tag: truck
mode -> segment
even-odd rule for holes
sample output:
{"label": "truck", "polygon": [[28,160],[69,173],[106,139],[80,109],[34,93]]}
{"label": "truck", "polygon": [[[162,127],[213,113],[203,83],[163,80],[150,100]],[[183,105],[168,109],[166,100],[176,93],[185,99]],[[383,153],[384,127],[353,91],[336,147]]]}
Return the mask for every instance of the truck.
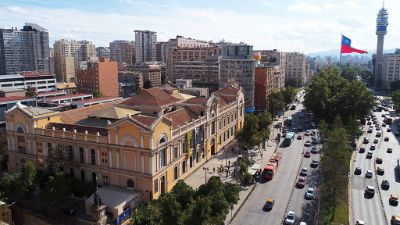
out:
{"label": "truck", "polygon": [[277,152],[275,154],[274,152],[267,164],[264,168],[263,173],[263,178],[267,180],[272,180],[272,179],[276,172],[281,160],[282,156],[282,154]]}

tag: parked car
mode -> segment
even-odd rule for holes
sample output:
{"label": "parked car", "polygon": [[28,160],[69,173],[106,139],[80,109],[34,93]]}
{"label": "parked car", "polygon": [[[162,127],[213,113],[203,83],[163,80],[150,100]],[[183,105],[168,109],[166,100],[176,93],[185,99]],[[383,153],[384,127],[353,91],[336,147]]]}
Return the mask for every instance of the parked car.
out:
{"label": "parked car", "polygon": [[305,194],[305,198],[307,199],[311,199],[310,200],[314,198],[314,188],[308,188]]}
{"label": "parked car", "polygon": [[376,146],[375,145],[371,145],[370,148],[370,150],[375,150],[376,148]]}
{"label": "parked car", "polygon": [[391,217],[391,225],[400,225],[400,216],[394,215]]}
{"label": "parked car", "polygon": [[299,177],[298,182],[297,180],[296,187],[299,188],[304,188],[306,181],[307,180],[303,177]]}
{"label": "parked car", "polygon": [[290,225],[291,225],[295,224],[296,216],[295,217],[295,212],[291,211],[289,211],[285,219],[285,224]]}
{"label": "parked car", "polygon": [[372,152],[368,152],[366,156],[367,159],[371,159],[373,154]]}
{"label": "parked car", "polygon": [[380,141],[378,139],[374,139],[373,143],[376,144]]}
{"label": "parked car", "polygon": [[383,180],[381,184],[381,188],[384,190],[388,190],[390,188],[390,184],[388,180]]}
{"label": "parked car", "polygon": [[297,138],[297,140],[302,140],[302,136],[300,135],[298,135]]}
{"label": "parked car", "polygon": [[303,177],[307,176],[308,172],[308,168],[304,167],[303,167],[300,172],[300,176],[304,176]]}
{"label": "parked car", "polygon": [[304,145],[306,147],[310,147],[311,146],[311,142],[308,140],[307,140]]}
{"label": "parked car", "polygon": [[391,128],[389,128],[391,127],[387,128],[387,132],[391,132]]}
{"label": "parked car", "polygon": [[272,209],[274,205],[274,199],[272,198],[268,198],[265,205],[264,204],[264,209],[268,211],[272,210]]}
{"label": "parked car", "polygon": [[387,148],[387,153],[392,153],[392,148]]}
{"label": "parked car", "polygon": [[360,147],[359,152],[360,153],[364,153],[365,152],[365,148],[364,147]]}
{"label": "parked car", "polygon": [[365,225],[365,222],[362,220],[357,220],[356,223],[356,225]]}
{"label": "parked car", "polygon": [[319,152],[319,149],[315,146],[314,145],[311,149],[311,153],[316,154],[320,153]]}
{"label": "parked car", "polygon": [[356,167],[354,171],[354,174],[357,175],[361,175],[362,171],[362,169],[358,167]]}
{"label": "parked car", "polygon": [[304,157],[306,158],[310,158],[311,154],[308,150],[306,153],[305,151]]}
{"label": "parked car", "polygon": [[375,191],[374,187],[372,186],[367,186],[365,190],[364,196],[367,198],[371,198],[374,197]]}
{"label": "parked car", "polygon": [[383,161],[382,158],[377,157],[376,160],[377,165],[378,164],[382,164]]}
{"label": "parked car", "polygon": [[395,134],[395,136],[400,136],[400,132],[398,131],[396,131]]}
{"label": "parked car", "polygon": [[389,141],[389,137],[385,137],[384,140],[384,141],[388,142],[386,141]]}
{"label": "parked car", "polygon": [[377,174],[382,176],[383,174],[384,176],[384,169],[380,167],[377,167]]}
{"label": "parked car", "polygon": [[314,168],[318,167],[319,163],[319,161],[317,160],[312,160],[311,165],[310,163],[310,167]]}
{"label": "parked car", "polygon": [[363,141],[363,144],[368,144],[369,143],[369,139],[365,137]]}

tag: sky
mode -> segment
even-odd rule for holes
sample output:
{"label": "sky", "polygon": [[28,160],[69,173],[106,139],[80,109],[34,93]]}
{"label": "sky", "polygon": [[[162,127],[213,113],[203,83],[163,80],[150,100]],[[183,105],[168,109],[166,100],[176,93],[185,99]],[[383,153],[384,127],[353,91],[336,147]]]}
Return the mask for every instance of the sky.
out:
{"label": "sky", "polygon": [[[382,0],[205,0],[0,0],[0,28],[22,27],[25,22],[37,23],[49,30],[50,42],[63,38],[80,40],[84,39],[93,41],[98,46],[107,46],[112,40],[134,40],[134,30],[149,30],[156,31],[158,41],[167,41],[177,35],[216,42],[222,40],[234,42],[244,42],[254,46],[254,49],[278,49],[282,51],[295,51],[308,53],[338,49],[340,44],[340,38],[341,32],[352,39],[352,46],[360,49],[375,50],[376,46],[375,24],[377,11],[382,7]],[[385,39],[385,49],[400,48],[400,0],[385,0],[385,6],[389,13],[389,22],[388,33]]]}

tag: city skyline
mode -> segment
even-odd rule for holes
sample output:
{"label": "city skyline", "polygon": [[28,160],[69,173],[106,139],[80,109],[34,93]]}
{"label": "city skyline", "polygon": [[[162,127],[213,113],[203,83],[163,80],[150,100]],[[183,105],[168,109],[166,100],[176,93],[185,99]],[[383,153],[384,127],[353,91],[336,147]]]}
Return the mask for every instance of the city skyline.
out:
{"label": "city skyline", "polygon": [[[97,46],[107,46],[112,40],[134,40],[134,29],[142,29],[157,31],[158,40],[165,41],[178,35],[217,42],[223,39],[232,42],[243,42],[253,45],[255,49],[271,49],[275,48],[285,51],[296,51],[308,53],[337,49],[340,43],[340,33],[345,34],[353,39],[353,43],[363,49],[376,50],[375,21],[377,12],[382,6],[382,0],[349,0],[343,1],[339,4],[331,0],[321,2],[314,0],[310,0],[260,1],[250,4],[238,0],[230,1],[221,1],[215,2],[208,0],[199,2],[177,0],[165,2],[161,1],[124,0],[106,1],[93,1],[83,4],[78,0],[50,2],[37,0],[33,1],[20,0],[14,1],[7,0],[0,3],[0,18],[3,22],[2,28],[16,27],[21,28],[25,22],[36,23],[48,29],[51,45],[55,40],[63,38],[92,40]],[[400,2],[393,0],[386,0],[385,5],[390,15],[388,33],[385,43],[385,49],[398,47],[396,42],[400,37],[400,15],[396,14],[395,8],[400,7]]]}

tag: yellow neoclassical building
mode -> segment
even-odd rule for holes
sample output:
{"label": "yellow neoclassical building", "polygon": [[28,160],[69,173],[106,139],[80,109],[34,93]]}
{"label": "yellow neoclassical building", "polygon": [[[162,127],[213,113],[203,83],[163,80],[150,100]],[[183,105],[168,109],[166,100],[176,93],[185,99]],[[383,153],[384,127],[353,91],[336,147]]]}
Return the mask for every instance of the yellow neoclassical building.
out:
{"label": "yellow neoclassical building", "polygon": [[177,90],[156,88],[142,90],[139,95],[123,100],[117,103],[108,103],[62,112],[55,112],[44,109],[26,106],[18,104],[6,113],[6,121],[9,157],[8,167],[10,172],[18,172],[26,161],[31,161],[38,169],[45,169],[50,165],[72,176],[87,182],[92,181],[97,175],[99,184],[103,186],[116,186],[142,192],[144,201],[156,198],[162,193],[170,190],[178,179],[183,179],[209,159],[233,139],[236,132],[243,127],[244,117],[244,98],[241,88],[227,87],[212,94],[210,98],[196,97],[190,98],[186,95],[180,95]]}

